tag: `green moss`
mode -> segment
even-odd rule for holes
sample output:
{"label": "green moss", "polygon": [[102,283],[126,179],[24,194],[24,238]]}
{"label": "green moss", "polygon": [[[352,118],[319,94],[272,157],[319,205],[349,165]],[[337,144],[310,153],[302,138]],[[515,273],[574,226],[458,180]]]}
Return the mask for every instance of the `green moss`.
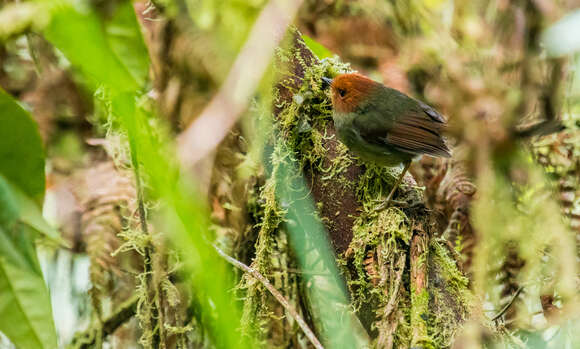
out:
{"label": "green moss", "polygon": [[431,296],[430,312],[429,319],[429,333],[438,347],[449,347],[455,334],[461,327],[463,322],[467,316],[467,312],[471,305],[472,295],[468,288],[469,281],[461,272],[458,268],[454,260],[445,246],[446,242],[433,239],[430,244],[429,250],[430,266],[431,271],[430,282],[435,285],[429,288]]}
{"label": "green moss", "polygon": [[343,188],[354,189],[354,183],[343,175],[346,169],[352,165],[354,161],[351,156],[348,152],[348,148],[342,143],[338,143],[336,150],[337,152],[336,156],[331,160],[331,165],[327,168],[320,168],[319,171],[325,175],[321,176],[324,183],[328,183],[329,180],[334,179],[338,181]]}
{"label": "green moss", "polygon": [[357,195],[360,202],[362,202],[366,212],[373,212],[378,202],[382,202],[392,187],[401,170],[401,169],[377,166],[373,164],[365,164],[366,169],[362,176],[359,179],[357,186]]}
{"label": "green moss", "polygon": [[363,280],[367,277],[364,268],[364,260],[369,249],[379,247],[383,249],[388,253],[406,249],[411,237],[411,231],[408,219],[402,211],[394,207],[390,207],[389,209],[367,215],[362,215],[356,218],[353,230],[353,239],[349,247],[353,251],[354,263],[359,277],[356,283],[364,285],[368,284]]}
{"label": "green moss", "polygon": [[428,333],[429,321],[429,303],[430,295],[426,288],[419,292],[411,288],[411,310],[410,314],[411,318],[411,324],[413,333],[411,346],[420,346],[423,348],[434,348],[434,343]]}
{"label": "green moss", "polygon": [[441,272],[440,275],[445,280],[446,284],[454,290],[461,291],[466,291],[469,283],[469,279],[463,275],[463,273],[458,269],[456,261],[450,256],[449,252],[442,244],[447,243],[444,241],[432,240],[430,248],[433,264],[439,267]]}
{"label": "green moss", "polygon": [[[263,214],[261,222],[257,224],[258,232],[258,238],[256,244],[256,255],[251,266],[259,271],[262,275],[269,276],[271,272],[272,266],[271,257],[276,253],[275,248],[275,241],[273,236],[281,224],[284,211],[278,208],[275,195],[276,187],[276,182],[275,177],[279,166],[274,166],[272,176],[268,179],[260,192],[260,196],[259,201],[262,202],[262,210]],[[238,290],[245,290],[246,294],[244,302],[242,318],[242,332],[259,339],[263,339],[265,334],[265,329],[267,324],[266,320],[270,314],[266,300],[268,296],[267,292],[263,285],[252,277],[244,273],[242,280],[238,286]]]}

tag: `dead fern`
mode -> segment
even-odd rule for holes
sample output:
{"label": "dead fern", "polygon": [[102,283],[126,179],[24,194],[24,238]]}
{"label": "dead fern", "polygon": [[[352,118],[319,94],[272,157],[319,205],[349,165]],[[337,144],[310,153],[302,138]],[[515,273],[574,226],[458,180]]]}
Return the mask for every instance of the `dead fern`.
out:
{"label": "dead fern", "polygon": [[[99,319],[107,316],[118,302],[124,301],[134,287],[133,278],[122,271],[130,261],[131,257],[127,255],[112,256],[113,252],[120,246],[118,235],[127,225],[135,209],[135,191],[130,172],[117,170],[112,162],[107,161],[98,164],[94,164],[89,168],[78,171],[75,175],[75,184],[73,190],[82,206],[81,222],[82,240],[91,262],[90,269],[90,276],[92,287],[90,293],[94,309]],[[106,309],[102,300],[110,296],[112,302]]]}

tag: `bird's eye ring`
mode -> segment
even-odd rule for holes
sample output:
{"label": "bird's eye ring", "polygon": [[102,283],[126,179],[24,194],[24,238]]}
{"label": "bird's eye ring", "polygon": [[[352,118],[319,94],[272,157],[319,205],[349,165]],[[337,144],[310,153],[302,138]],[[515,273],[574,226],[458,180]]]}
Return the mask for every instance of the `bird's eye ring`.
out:
{"label": "bird's eye ring", "polygon": [[346,90],[342,89],[338,88],[340,89],[337,89],[337,91],[341,97],[344,97],[346,94]]}

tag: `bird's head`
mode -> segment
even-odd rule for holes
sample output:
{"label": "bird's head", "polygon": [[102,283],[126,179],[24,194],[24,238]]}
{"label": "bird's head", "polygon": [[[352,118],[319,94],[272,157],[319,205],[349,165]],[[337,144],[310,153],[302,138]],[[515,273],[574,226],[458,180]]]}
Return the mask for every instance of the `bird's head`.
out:
{"label": "bird's head", "polygon": [[333,80],[325,77],[322,78],[325,84],[329,84],[331,91],[331,97],[333,108],[337,113],[349,113],[355,111],[358,106],[363,102],[365,102],[380,85],[380,84],[362,75],[353,73],[337,75]]}

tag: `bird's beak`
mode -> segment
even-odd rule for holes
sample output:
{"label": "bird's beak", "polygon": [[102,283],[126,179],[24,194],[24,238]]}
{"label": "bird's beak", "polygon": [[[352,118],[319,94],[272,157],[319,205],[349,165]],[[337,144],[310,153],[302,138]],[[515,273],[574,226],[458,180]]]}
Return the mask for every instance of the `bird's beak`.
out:
{"label": "bird's beak", "polygon": [[323,82],[322,87],[324,88],[326,88],[330,87],[333,81],[334,80],[326,77],[323,77],[321,78]]}

